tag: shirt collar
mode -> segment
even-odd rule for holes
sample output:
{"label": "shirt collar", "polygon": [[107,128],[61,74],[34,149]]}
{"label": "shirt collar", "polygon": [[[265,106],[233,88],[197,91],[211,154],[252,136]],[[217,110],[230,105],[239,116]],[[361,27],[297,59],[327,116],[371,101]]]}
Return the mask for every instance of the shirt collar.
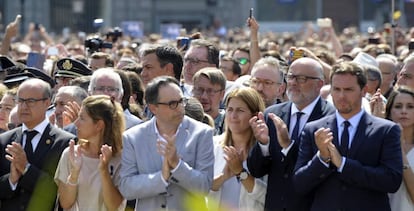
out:
{"label": "shirt collar", "polygon": [[[42,122],[35,126],[32,130],[34,130],[38,132],[39,134],[43,134],[43,133],[45,129],[49,123],[49,122],[46,117]],[[30,130],[23,122],[22,127],[22,133],[27,130]]]}
{"label": "shirt collar", "polygon": [[361,119],[363,114],[364,114],[364,109],[361,109],[359,112],[350,118],[348,119],[343,118],[339,113],[337,109],[335,115],[336,115],[338,127],[342,125],[344,121],[348,121],[350,124],[350,126],[356,127],[359,123]]}
{"label": "shirt collar", "polygon": [[[162,135],[160,134],[156,124],[156,118],[154,115],[153,120],[154,120],[153,122],[155,130],[155,132],[158,138],[164,141],[166,141]],[[176,134],[175,132],[176,137],[178,133],[179,132],[181,127],[182,127],[182,122],[181,122],[177,129]]]}
{"label": "shirt collar", "polygon": [[[310,116],[310,114],[311,114],[313,110],[316,105],[316,104],[320,98],[320,96],[318,96],[318,97],[303,109],[301,111],[302,112],[305,114],[303,115]],[[297,107],[296,106],[293,102],[293,105],[291,107],[291,115],[293,115],[300,111]]]}

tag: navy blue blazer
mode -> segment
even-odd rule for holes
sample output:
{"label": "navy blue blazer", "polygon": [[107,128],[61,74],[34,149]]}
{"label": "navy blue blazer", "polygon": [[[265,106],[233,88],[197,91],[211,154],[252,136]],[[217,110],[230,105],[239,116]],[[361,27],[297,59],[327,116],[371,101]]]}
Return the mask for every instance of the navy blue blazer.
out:
{"label": "navy blue blazer", "polygon": [[390,121],[364,113],[359,123],[345,162],[342,173],[338,172],[336,167],[331,164],[330,168],[325,167],[316,155],[318,150],[314,138],[314,132],[321,127],[327,128],[331,128],[334,138],[333,142],[338,148],[338,133],[336,115],[331,115],[317,121],[307,124],[301,134],[301,142],[298,159],[295,169],[294,181],[294,185],[297,191],[304,193],[314,192],[314,199],[310,210],[374,210],[378,211],[385,210],[390,210],[388,197],[387,193],[392,193],[397,191],[402,181],[402,159],[400,143],[400,129],[398,125]]}
{"label": "navy blue blazer", "polygon": [[10,211],[23,210],[53,210],[55,203],[57,192],[57,187],[54,181],[54,175],[62,152],[68,145],[70,139],[74,139],[75,136],[49,124],[42,135],[38,145],[34,153],[35,157],[26,173],[19,180],[15,192],[11,189],[8,178],[10,173],[10,163],[5,157],[6,153],[5,150],[6,146],[12,142],[17,142],[21,143],[22,137],[22,131],[21,127],[8,131],[0,135],[0,210]]}
{"label": "navy blue blazer", "polygon": [[[310,204],[312,197],[309,195],[300,195],[295,192],[293,188],[292,177],[297,158],[300,140],[295,142],[285,157],[281,152],[282,148],[279,144],[274,123],[268,116],[269,113],[273,113],[279,116],[289,127],[290,121],[292,101],[271,106],[265,110],[265,115],[266,121],[269,131],[270,142],[269,147],[270,156],[263,156],[259,143],[255,144],[248,157],[247,162],[250,173],[255,177],[259,178],[268,175],[268,183],[265,204],[265,210],[293,210],[297,211],[304,210],[309,210]],[[319,99],[316,104],[308,120],[308,122],[316,120],[335,112],[333,105],[322,99]]]}

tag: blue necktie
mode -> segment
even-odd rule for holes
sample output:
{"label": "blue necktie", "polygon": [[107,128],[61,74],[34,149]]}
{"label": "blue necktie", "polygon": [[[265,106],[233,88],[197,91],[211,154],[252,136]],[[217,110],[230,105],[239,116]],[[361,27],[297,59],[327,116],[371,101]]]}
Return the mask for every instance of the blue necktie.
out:
{"label": "blue necktie", "polygon": [[291,137],[291,141],[292,140],[298,141],[300,136],[300,130],[299,132],[300,124],[300,120],[301,116],[305,113],[301,112],[296,112],[296,117],[297,117],[295,126],[292,133]]}
{"label": "blue necktie", "polygon": [[347,156],[349,143],[349,133],[348,129],[350,125],[349,121],[344,121],[343,124],[344,124],[344,128],[341,137],[341,142],[340,149],[341,153],[343,156]]}

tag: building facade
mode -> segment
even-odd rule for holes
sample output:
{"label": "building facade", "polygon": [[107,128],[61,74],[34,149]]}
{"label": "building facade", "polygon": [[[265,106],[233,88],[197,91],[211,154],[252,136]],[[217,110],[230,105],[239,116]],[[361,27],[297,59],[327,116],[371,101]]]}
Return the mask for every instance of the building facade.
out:
{"label": "building facade", "polygon": [[[337,29],[352,25],[362,25],[367,22],[378,24],[390,18],[390,0],[351,0],[343,1],[321,0],[172,0],[68,0],[0,0],[0,27],[4,32],[4,26],[13,20],[18,13],[24,15],[22,30],[27,30],[29,23],[39,23],[45,26],[49,32],[61,33],[63,28],[68,28],[74,31],[83,31],[89,33],[95,32],[102,26],[94,24],[94,19],[99,18],[104,20],[103,27],[113,27],[118,26],[124,21],[137,21],[142,23],[142,29],[145,34],[154,32],[158,33],[163,24],[179,23],[188,30],[196,28],[207,28],[218,22],[227,28],[244,26],[251,7],[255,8],[254,15],[260,23],[265,23],[293,25],[289,23],[296,23],[300,24],[306,21],[313,21],[320,17],[331,17],[334,21]],[[396,9],[400,9],[403,15],[399,23],[404,26],[411,26],[414,21],[414,3],[408,0],[395,0]],[[283,30],[289,30],[280,27]]]}

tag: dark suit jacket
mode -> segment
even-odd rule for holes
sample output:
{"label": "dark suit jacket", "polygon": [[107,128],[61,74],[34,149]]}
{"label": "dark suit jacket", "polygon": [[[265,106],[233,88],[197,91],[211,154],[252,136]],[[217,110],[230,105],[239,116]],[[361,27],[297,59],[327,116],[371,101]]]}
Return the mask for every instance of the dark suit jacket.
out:
{"label": "dark suit jacket", "polygon": [[22,131],[21,127],[8,131],[0,135],[0,206],[0,210],[14,211],[19,210],[52,210],[54,206],[56,197],[57,187],[53,179],[60,156],[63,151],[68,145],[69,140],[76,138],[73,135],[57,128],[49,124],[46,128],[35,151],[35,158],[27,172],[19,180],[16,190],[12,191],[9,183],[10,163],[5,157],[6,154],[5,147],[12,142],[22,142]]}
{"label": "dark suit jacket", "polygon": [[[296,210],[309,210],[311,196],[303,196],[296,193],[293,188],[292,180],[293,172],[297,157],[300,140],[295,142],[285,157],[281,152],[282,148],[279,144],[277,137],[276,130],[272,120],[267,117],[269,113],[273,113],[280,117],[287,125],[289,128],[292,102],[287,102],[274,105],[266,109],[265,113],[267,126],[269,127],[270,144],[269,147],[270,156],[264,157],[258,142],[252,149],[247,160],[248,167],[251,174],[255,177],[262,177],[268,173],[268,182],[265,206],[265,210]],[[314,108],[308,120],[308,122],[316,120],[335,112],[335,110],[333,106],[325,100],[319,99]]]}
{"label": "dark suit jacket", "polygon": [[378,211],[390,209],[387,193],[396,192],[401,184],[402,178],[402,160],[400,142],[400,129],[397,124],[390,121],[372,116],[368,114],[364,113],[360,121],[348,153],[345,164],[341,173],[331,164],[330,168],[325,167],[316,155],[318,150],[315,143],[314,136],[314,132],[321,127],[327,128],[331,128],[334,138],[333,142],[339,149],[337,122],[335,115],[331,115],[317,121],[308,124],[304,129],[302,133],[302,141],[300,147],[298,160],[295,168],[294,183],[297,190],[303,193],[314,192],[314,199],[311,210],[374,210]]}

